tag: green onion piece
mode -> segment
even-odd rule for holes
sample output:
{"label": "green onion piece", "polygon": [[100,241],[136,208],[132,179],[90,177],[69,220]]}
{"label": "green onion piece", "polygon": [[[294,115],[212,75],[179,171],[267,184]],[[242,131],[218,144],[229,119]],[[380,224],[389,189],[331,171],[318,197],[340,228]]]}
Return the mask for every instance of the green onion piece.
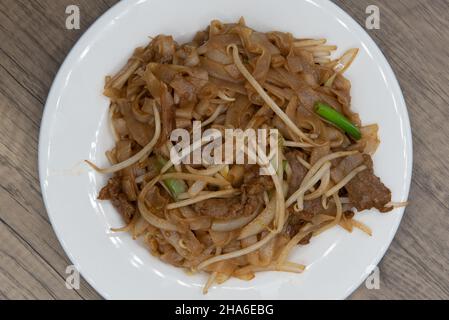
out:
{"label": "green onion piece", "polygon": [[[186,183],[182,180],[176,179],[167,179],[163,181],[165,186],[167,187],[170,192],[172,197],[176,200],[177,200],[179,194],[183,193],[187,191],[187,187]],[[156,164],[160,171],[162,168],[167,162],[163,157],[159,156],[157,156],[157,162]],[[173,168],[167,171],[170,172],[174,172]]]}
{"label": "green onion piece", "polygon": [[362,135],[359,129],[348,119],[344,115],[337,111],[329,105],[322,102],[317,102],[315,105],[315,112],[320,116],[336,126],[341,129],[348,134],[355,140],[360,140]]}
{"label": "green onion piece", "polygon": [[165,185],[169,190],[173,198],[176,200],[179,194],[183,193],[187,191],[187,187],[184,181],[183,180],[173,179],[168,179],[164,180],[164,182]]}

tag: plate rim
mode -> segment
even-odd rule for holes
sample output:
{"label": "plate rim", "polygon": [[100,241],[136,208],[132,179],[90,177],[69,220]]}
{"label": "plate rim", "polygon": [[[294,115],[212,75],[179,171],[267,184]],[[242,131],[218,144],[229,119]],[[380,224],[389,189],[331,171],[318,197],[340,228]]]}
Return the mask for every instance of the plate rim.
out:
{"label": "plate rim", "polygon": [[[45,104],[40,125],[38,148],[38,169],[40,185],[43,200],[50,222],[59,242],[68,258],[82,276],[96,292],[106,299],[110,299],[110,295],[97,286],[95,280],[89,277],[83,269],[79,265],[68,249],[68,247],[54,220],[48,201],[48,197],[45,182],[47,163],[46,152],[48,147],[50,136],[50,130],[53,120],[51,116],[57,111],[57,104],[55,98],[63,88],[61,79],[65,79],[70,70],[70,66],[77,57],[76,53],[85,47],[85,43],[97,33],[104,25],[119,13],[119,11],[140,2],[142,0],[123,0],[116,3],[101,15],[92,23],[75,43],[65,57],[63,62],[55,76],[49,91]],[[413,169],[413,143],[410,120],[407,106],[400,83],[395,73],[383,52],[366,30],[350,15],[336,4],[330,0],[307,0],[307,2],[316,3],[321,3],[329,9],[337,14],[342,15],[352,24],[351,28],[355,28],[355,32],[366,39],[380,59],[379,63],[382,65],[391,77],[391,90],[398,99],[398,103],[405,111],[401,116],[403,117],[405,138],[408,148],[407,153],[408,167],[405,195],[408,199],[412,179]],[[389,239],[385,241],[386,245],[381,252],[373,259],[376,267],[386,254],[396,234],[401,223],[405,209],[401,207],[396,214],[401,215],[397,223],[391,230]],[[345,292],[342,297],[338,297],[335,299],[347,299],[365,280],[365,276],[358,281],[354,281],[354,285]],[[366,276],[370,275],[366,271]]]}

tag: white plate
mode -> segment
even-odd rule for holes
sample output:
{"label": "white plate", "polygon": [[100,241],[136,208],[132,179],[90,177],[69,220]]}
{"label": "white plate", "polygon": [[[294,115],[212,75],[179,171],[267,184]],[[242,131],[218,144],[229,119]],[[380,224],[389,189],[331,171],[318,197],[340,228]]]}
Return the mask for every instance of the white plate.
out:
{"label": "white plate", "polygon": [[191,276],[152,257],[142,244],[131,239],[129,235],[112,233],[108,229],[122,225],[120,217],[109,203],[96,201],[97,194],[108,178],[87,170],[81,160],[88,159],[101,164],[106,164],[104,152],[112,146],[111,134],[107,125],[108,100],[102,96],[105,75],[113,74],[125,63],[135,47],[147,43],[148,37],[161,33],[174,35],[181,42],[190,39],[197,30],[205,28],[210,20],[216,18],[229,22],[244,16],[249,26],[262,31],[274,30],[289,31],[300,37],[324,37],[340,48],[338,53],[354,46],[361,49],[357,59],[346,74],[352,82],[353,109],[359,113],[364,123],[379,123],[382,143],[374,159],[376,172],[391,190],[395,201],[407,200],[412,168],[412,140],[406,107],[397,81],[383,54],[360,26],[345,13],[331,2],[322,0],[287,0],[275,2],[268,0],[203,0],[193,1],[132,0],[120,2],[100,18],[82,37],[67,57],[55,80],[46,104],[41,130],[39,150],[39,169],[44,200],[55,231],[65,251],[87,281],[106,298],[173,299],[339,299],[347,297],[367,276],[380,261],[395,234],[403,213],[403,208],[387,214],[366,211],[359,218],[375,230],[372,238],[356,230],[350,234],[338,227],[314,239],[309,246],[297,248],[292,259],[307,265],[307,270],[302,275],[273,272],[260,273],[250,283],[233,279],[218,287],[211,289],[206,297],[200,292],[206,278],[202,275]]}

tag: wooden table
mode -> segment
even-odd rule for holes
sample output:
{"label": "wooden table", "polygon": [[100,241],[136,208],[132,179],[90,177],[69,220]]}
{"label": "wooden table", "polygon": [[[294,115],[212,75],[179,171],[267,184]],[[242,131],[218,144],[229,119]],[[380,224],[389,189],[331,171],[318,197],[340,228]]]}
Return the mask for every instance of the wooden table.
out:
{"label": "wooden table", "polygon": [[[0,0],[0,228],[0,299],[101,299],[100,295],[83,280],[79,290],[69,290],[65,288],[66,267],[70,264],[53,231],[41,198],[37,166],[38,133],[44,104],[52,81],[61,63],[78,38],[93,21],[117,1],[115,0]],[[449,61],[449,0],[335,0],[364,27],[366,17],[365,8],[371,4],[378,5],[381,15],[381,29],[368,31],[388,58],[402,86],[411,119],[414,143],[414,166],[409,205],[394,241],[380,264],[380,290],[369,290],[363,285],[352,295],[352,299],[449,299]],[[77,4],[81,11],[81,29],[70,31],[65,28],[66,5]]]}

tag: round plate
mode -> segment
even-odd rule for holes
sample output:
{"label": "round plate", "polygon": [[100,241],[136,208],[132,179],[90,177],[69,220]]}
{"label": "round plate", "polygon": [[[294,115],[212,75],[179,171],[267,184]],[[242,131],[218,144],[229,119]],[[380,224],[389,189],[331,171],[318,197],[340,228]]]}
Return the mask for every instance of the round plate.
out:
{"label": "round plate", "polygon": [[108,163],[103,153],[114,145],[107,123],[108,99],[102,96],[104,77],[118,71],[136,47],[148,43],[149,37],[162,33],[173,35],[179,43],[190,39],[197,30],[204,29],[213,18],[234,23],[240,16],[244,16],[248,25],[260,31],[278,30],[291,32],[300,38],[327,38],[329,43],[339,45],[338,55],[352,46],[360,48],[360,53],[346,74],[352,83],[353,109],[359,113],[364,124],[379,123],[382,142],[374,158],[375,171],[392,191],[394,201],[407,200],[412,168],[412,142],[407,110],[397,81],[383,54],[363,29],[345,13],[330,1],[312,0],[303,1],[287,0],[275,3],[269,0],[200,0],[194,1],[131,0],[120,2],[103,15],[84,35],[69,54],[56,77],[47,101],[41,128],[39,151],[39,169],[44,200],[55,231],[68,256],[89,283],[106,298],[173,299],[339,299],[347,297],[367,276],[380,261],[395,234],[404,210],[397,209],[387,214],[369,211],[357,216],[374,230],[372,238],[357,230],[351,233],[337,227],[313,239],[310,245],[296,248],[291,260],[308,265],[304,274],[273,272],[260,273],[250,282],[233,279],[211,290],[205,297],[201,291],[206,279],[205,275],[187,275],[184,271],[168,265],[151,256],[141,242],[132,240],[128,234],[111,232],[109,228],[121,226],[123,222],[110,203],[97,201],[96,196],[108,178],[89,170],[82,162],[86,158],[102,165]]}

